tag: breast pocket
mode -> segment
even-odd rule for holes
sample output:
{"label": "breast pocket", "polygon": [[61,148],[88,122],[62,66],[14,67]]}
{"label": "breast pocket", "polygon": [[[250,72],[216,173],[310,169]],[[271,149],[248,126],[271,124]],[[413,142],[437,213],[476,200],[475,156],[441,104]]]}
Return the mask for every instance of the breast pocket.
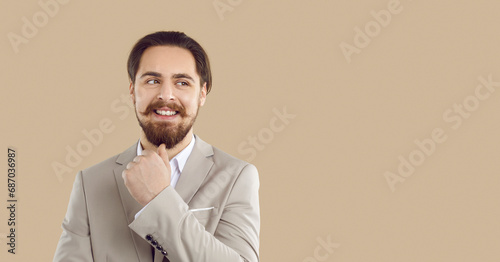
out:
{"label": "breast pocket", "polygon": [[206,226],[210,219],[210,218],[215,216],[218,212],[218,208],[216,207],[207,207],[203,208],[193,208],[189,209],[189,210],[202,225]]}

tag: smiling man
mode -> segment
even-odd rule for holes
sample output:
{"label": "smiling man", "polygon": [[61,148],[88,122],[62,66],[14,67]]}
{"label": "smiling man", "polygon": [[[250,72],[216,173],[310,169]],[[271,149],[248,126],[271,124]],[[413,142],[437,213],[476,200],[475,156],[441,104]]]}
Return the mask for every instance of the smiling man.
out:
{"label": "smiling man", "polygon": [[76,176],[67,212],[62,225],[63,230],[53,261],[168,261],[172,262],[233,261],[259,261],[259,239],[260,221],[258,192],[259,186],[258,172],[254,166],[231,156],[208,144],[193,134],[193,126],[199,110],[204,104],[212,83],[209,61],[204,49],[194,40],[180,32],[157,32],[141,38],[133,48],[128,59],[129,89],[139,124],[142,128],[139,141],[123,152],[96,165],[81,171]]}

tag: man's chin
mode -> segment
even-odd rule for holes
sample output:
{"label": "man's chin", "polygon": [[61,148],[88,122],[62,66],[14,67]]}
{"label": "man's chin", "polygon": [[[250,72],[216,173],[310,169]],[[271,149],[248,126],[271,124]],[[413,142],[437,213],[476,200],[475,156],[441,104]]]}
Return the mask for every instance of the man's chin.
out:
{"label": "man's chin", "polygon": [[175,147],[175,146],[183,141],[187,134],[189,134],[190,129],[180,128],[177,126],[170,126],[166,127],[163,125],[149,125],[142,128],[148,141],[156,146],[163,144],[165,144],[168,150]]}
{"label": "man's chin", "polygon": [[173,148],[183,141],[190,132],[196,118],[191,119],[187,119],[179,121],[174,121],[180,119],[176,119],[173,121],[163,120],[159,119],[155,119],[156,117],[149,114],[148,116],[143,115],[143,116],[140,120],[138,116],[139,123],[146,138],[150,143],[156,146],[160,146],[161,144],[165,144],[168,150],[169,149]]}

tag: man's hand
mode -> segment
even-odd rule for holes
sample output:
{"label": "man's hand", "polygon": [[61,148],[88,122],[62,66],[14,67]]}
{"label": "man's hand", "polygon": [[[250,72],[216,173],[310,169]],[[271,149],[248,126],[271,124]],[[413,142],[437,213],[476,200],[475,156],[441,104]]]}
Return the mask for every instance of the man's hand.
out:
{"label": "man's hand", "polygon": [[161,144],[156,152],[149,150],[144,150],[143,155],[135,157],[132,162],[128,163],[126,169],[121,173],[125,184],[131,194],[137,202],[144,206],[148,203],[165,188],[170,185],[171,175],[171,169],[165,145]]}

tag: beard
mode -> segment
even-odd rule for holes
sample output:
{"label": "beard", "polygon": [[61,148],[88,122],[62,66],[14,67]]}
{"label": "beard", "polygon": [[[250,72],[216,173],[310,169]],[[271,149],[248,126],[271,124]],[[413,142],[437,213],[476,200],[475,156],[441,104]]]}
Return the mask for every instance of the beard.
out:
{"label": "beard", "polygon": [[[137,112],[137,108],[135,111],[139,124],[143,130],[148,141],[158,147],[162,144],[165,144],[166,148],[169,149],[173,148],[184,139],[191,129],[196,119],[198,112],[199,106],[194,116],[187,115],[185,108],[181,105],[170,102],[170,103],[162,101],[156,101],[148,105],[148,106],[144,112]],[[163,107],[167,107],[173,110],[177,111],[177,113],[181,118],[181,122],[176,126],[175,124],[162,122],[156,123],[149,120],[141,120],[138,114],[143,116],[147,116],[150,114],[155,114],[155,110]]]}

